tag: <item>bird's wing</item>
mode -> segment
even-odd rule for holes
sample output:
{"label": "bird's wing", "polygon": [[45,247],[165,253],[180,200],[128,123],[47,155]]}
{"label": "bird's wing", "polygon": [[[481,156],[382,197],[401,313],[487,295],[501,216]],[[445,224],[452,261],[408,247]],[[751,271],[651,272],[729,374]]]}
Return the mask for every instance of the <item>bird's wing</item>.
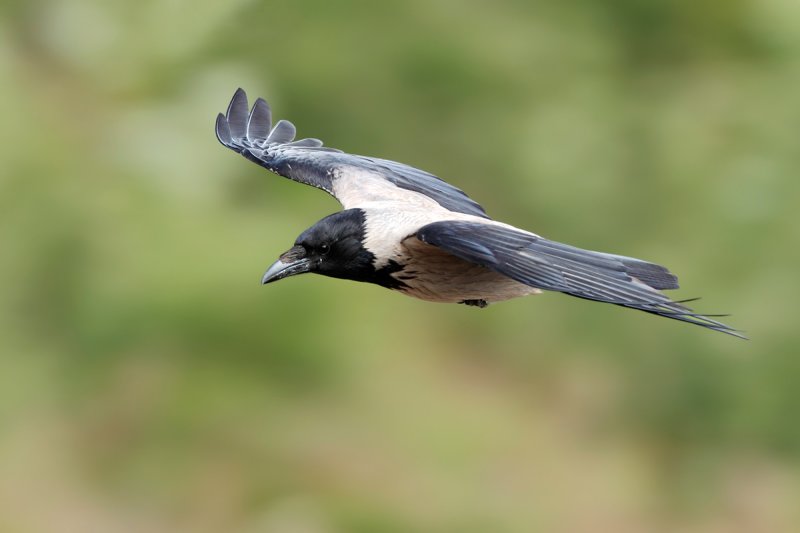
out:
{"label": "bird's wing", "polygon": [[415,235],[421,241],[446,251],[461,259],[483,266],[531,287],[560,292],[587,299],[619,305],[694,324],[740,337],[741,333],[707,316],[701,315],[662,294],[658,289],[678,289],[677,278],[664,267],[637,259],[585,250],[545,239],[533,234],[502,225],[463,221],[441,221],[422,226]]}
{"label": "bird's wing", "polygon": [[282,119],[272,127],[270,106],[259,97],[250,110],[245,92],[239,88],[234,95],[225,114],[219,114],[216,121],[216,136],[222,144],[272,172],[295,181],[319,188],[331,194],[347,209],[369,201],[390,200],[420,203],[420,194],[448,210],[488,218],[483,208],[462,191],[431,174],[397,162],[349,154],[327,147],[318,139],[294,140],[296,129],[291,122]]}

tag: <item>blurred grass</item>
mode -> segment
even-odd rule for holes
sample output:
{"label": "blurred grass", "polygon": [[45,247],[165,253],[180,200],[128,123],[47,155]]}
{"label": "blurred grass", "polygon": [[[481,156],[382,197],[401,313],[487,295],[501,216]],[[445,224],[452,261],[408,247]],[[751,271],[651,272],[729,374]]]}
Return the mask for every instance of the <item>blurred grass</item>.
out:
{"label": "blurred grass", "polygon": [[[798,179],[800,8],[792,1],[435,2],[120,2],[42,0],[6,2],[0,9],[0,104],[5,126],[0,131],[0,274],[6,282],[0,301],[0,513],[1,531],[794,531],[798,526],[800,427],[794,420],[800,406],[797,318]],[[258,276],[301,230],[339,207],[331,198],[270,176],[215,144],[212,121],[238,85],[269,100],[277,117],[290,118],[301,132],[344,150],[394,159],[430,170],[465,189],[497,218],[573,244],[652,259],[680,273],[684,297],[703,295],[702,310],[727,312],[754,339],[747,343],[640,314],[549,294],[478,310],[416,302],[374,287],[309,276],[262,289]]]}

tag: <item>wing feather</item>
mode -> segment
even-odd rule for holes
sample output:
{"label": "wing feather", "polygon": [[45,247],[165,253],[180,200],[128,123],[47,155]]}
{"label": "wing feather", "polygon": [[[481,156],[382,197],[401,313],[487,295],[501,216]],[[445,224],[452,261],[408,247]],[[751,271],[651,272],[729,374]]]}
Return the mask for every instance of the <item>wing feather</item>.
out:
{"label": "wing feather", "polygon": [[296,128],[292,123],[286,120],[280,120],[272,130],[266,140],[267,144],[283,144],[292,142],[296,134]]}
{"label": "wing feather", "polygon": [[247,132],[248,114],[249,108],[246,93],[240,88],[238,88],[229,104],[226,114],[227,121],[230,129],[232,138],[235,140],[244,139]]}
{"label": "wing feather", "polygon": [[[416,193],[426,196],[448,210],[488,218],[483,208],[462,191],[430,173],[393,161],[348,154],[332,148],[324,147],[322,141],[312,138],[295,140],[296,128],[290,121],[280,120],[273,128],[270,106],[262,99],[257,99],[252,110],[248,110],[247,96],[241,88],[235,92],[226,113],[217,117],[215,129],[218,140],[224,145],[263,167],[286,178],[322,189],[335,196],[346,208],[357,207],[364,199],[375,200],[414,201]],[[334,187],[338,179],[348,179],[353,182],[347,187]]]}
{"label": "wing feather", "polygon": [[265,100],[258,98],[255,103],[249,115],[247,123],[247,138],[250,143],[255,144],[260,144],[266,139],[272,129],[271,118],[271,110],[268,104]]}
{"label": "wing feather", "polygon": [[486,267],[532,287],[564,293],[581,298],[623,306],[690,323],[739,337],[744,337],[741,333],[707,315],[699,314],[659,292],[663,288],[677,288],[677,278],[664,267],[633,258],[589,251],[545,239],[533,234],[502,225],[463,221],[441,221],[424,226],[415,233],[419,240],[440,248],[464,260]]}

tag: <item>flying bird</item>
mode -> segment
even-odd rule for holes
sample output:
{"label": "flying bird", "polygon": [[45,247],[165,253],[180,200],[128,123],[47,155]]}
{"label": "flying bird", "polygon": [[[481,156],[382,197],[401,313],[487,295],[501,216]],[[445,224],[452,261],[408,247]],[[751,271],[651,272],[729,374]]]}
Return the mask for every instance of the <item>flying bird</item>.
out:
{"label": "flying bird", "polygon": [[305,272],[375,284],[427,301],[463,304],[482,308],[492,303],[548,290],[590,300],[618,305],[689,323],[743,338],[741,333],[711,317],[721,316],[699,314],[682,304],[692,300],[674,301],[660,291],[678,288],[678,278],[663,266],[626,256],[591,251],[556,242],[490,218],[481,206],[459,189],[432,174],[398,162],[350,154],[326,146],[316,138],[295,139],[296,127],[285,119],[272,125],[271,109],[265,100],[258,98],[250,109],[245,91],[237,89],[225,113],[217,116],[215,134],[223,145],[272,172],[289,179],[324,190],[338,200],[344,209],[324,218],[300,234],[292,247],[268,268],[262,279],[263,285]]}

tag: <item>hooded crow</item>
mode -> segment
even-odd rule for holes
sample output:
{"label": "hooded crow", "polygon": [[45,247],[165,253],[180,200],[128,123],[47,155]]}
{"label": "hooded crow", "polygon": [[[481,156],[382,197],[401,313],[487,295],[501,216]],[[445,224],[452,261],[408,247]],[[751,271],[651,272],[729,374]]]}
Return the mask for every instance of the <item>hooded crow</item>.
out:
{"label": "hooded crow", "polygon": [[483,308],[492,303],[547,290],[635,309],[744,338],[741,333],[707,315],[698,314],[682,304],[690,300],[674,301],[659,291],[679,288],[676,276],[663,266],[629,257],[586,250],[556,242],[490,218],[481,206],[459,189],[429,173],[404,164],[377,158],[354,155],[323,146],[321,140],[310,138],[295,140],[296,127],[284,119],[272,125],[270,106],[260,97],[250,108],[244,90],[237,89],[225,114],[217,115],[216,136],[222,144],[277,175],[327,191],[341,203],[343,210],[327,216],[302,233],[261,278],[264,284],[307,272],[375,284],[427,301],[464,304]]}

